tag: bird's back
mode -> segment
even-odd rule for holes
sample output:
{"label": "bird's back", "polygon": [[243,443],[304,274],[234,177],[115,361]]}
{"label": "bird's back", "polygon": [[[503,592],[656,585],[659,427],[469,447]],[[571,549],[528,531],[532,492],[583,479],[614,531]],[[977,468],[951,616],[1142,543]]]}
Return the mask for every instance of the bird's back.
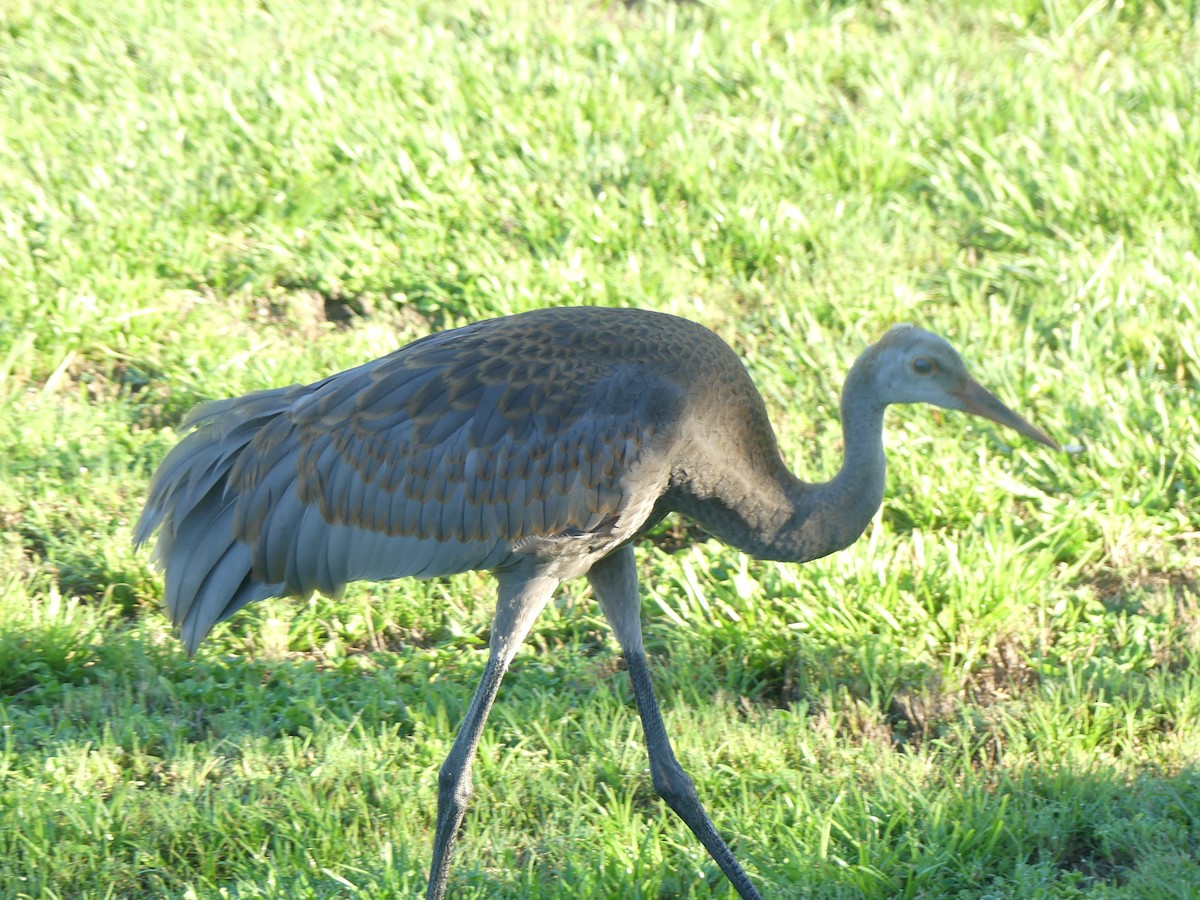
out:
{"label": "bird's back", "polygon": [[676,473],[675,451],[683,425],[714,416],[712,427],[729,431],[722,408],[761,404],[737,355],[712,332],[687,320],[642,310],[571,308],[534,311],[433,334],[374,361],[308,385],[269,390],[202,406],[189,423],[195,429],[163,460],[136,532],[139,543],[159,528],[158,557],[166,572],[168,610],[192,649],[216,623],[246,603],[266,596],[339,592],[349,581],[433,576],[508,565],[523,554],[588,561],[637,533]]}

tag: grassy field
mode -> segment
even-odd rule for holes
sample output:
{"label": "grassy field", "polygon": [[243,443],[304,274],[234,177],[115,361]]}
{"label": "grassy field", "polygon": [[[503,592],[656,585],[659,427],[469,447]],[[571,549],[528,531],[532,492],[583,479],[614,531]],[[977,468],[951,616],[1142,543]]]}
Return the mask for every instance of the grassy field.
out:
{"label": "grassy field", "polygon": [[[867,536],[848,551],[803,567],[754,561],[711,541],[674,549],[679,522],[639,549],[648,644],[669,730],[712,815],[768,898],[1147,898],[1200,896],[1200,31],[1195,0],[800,3],[467,0],[457,3],[0,0],[0,898],[413,897],[424,888],[439,767],[483,667],[493,592],[488,576],[353,587],[343,600],[269,600],[245,610],[187,659],[158,608],[162,580],[129,542],[150,474],[197,401],[324,376],[439,327],[554,304],[638,305],[686,315],[713,327],[741,353],[768,401],[786,457],[803,478],[828,478],[839,464],[837,391],[851,359],[894,321],[915,321],[951,337],[981,380],[1076,452],[1058,454],[961,415],[908,407],[889,414],[889,496]],[[546,611],[507,679],[482,745],[451,888],[453,898],[730,898],[720,872],[653,792],[621,655],[582,582]]]}

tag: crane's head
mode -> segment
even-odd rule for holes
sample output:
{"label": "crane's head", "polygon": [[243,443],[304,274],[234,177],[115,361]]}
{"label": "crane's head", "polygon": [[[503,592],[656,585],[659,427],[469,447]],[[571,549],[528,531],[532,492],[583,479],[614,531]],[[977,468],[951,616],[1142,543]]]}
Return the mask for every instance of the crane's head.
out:
{"label": "crane's head", "polygon": [[1014,429],[1026,437],[1056,449],[1058,445],[1053,439],[1012,410],[970,376],[960,356],[948,342],[939,336],[910,325],[896,325],[863,356],[871,367],[877,396],[885,403],[928,403],[948,409],[960,410],[986,418]]}

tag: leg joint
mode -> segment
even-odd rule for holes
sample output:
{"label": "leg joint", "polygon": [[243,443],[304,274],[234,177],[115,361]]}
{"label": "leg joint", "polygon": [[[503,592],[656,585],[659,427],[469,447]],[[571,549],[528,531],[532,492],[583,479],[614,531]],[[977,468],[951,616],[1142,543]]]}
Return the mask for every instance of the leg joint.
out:
{"label": "leg joint", "polygon": [[652,766],[652,781],[657,792],[673,810],[698,802],[698,796],[693,781],[676,762],[674,766]]}
{"label": "leg joint", "polygon": [[472,767],[469,762],[457,758],[453,751],[447,758],[440,769],[438,779],[439,797],[465,808],[473,792]]}

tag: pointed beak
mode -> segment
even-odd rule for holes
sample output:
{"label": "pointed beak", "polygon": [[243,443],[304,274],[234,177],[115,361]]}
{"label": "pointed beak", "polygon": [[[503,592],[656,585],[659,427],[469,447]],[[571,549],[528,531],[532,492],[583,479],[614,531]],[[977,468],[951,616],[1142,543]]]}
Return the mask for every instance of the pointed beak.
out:
{"label": "pointed beak", "polygon": [[1041,430],[1010,409],[998,398],[968,376],[964,387],[951,392],[962,404],[962,410],[985,418],[1011,428],[1031,439],[1057,450],[1061,449],[1058,443]]}

